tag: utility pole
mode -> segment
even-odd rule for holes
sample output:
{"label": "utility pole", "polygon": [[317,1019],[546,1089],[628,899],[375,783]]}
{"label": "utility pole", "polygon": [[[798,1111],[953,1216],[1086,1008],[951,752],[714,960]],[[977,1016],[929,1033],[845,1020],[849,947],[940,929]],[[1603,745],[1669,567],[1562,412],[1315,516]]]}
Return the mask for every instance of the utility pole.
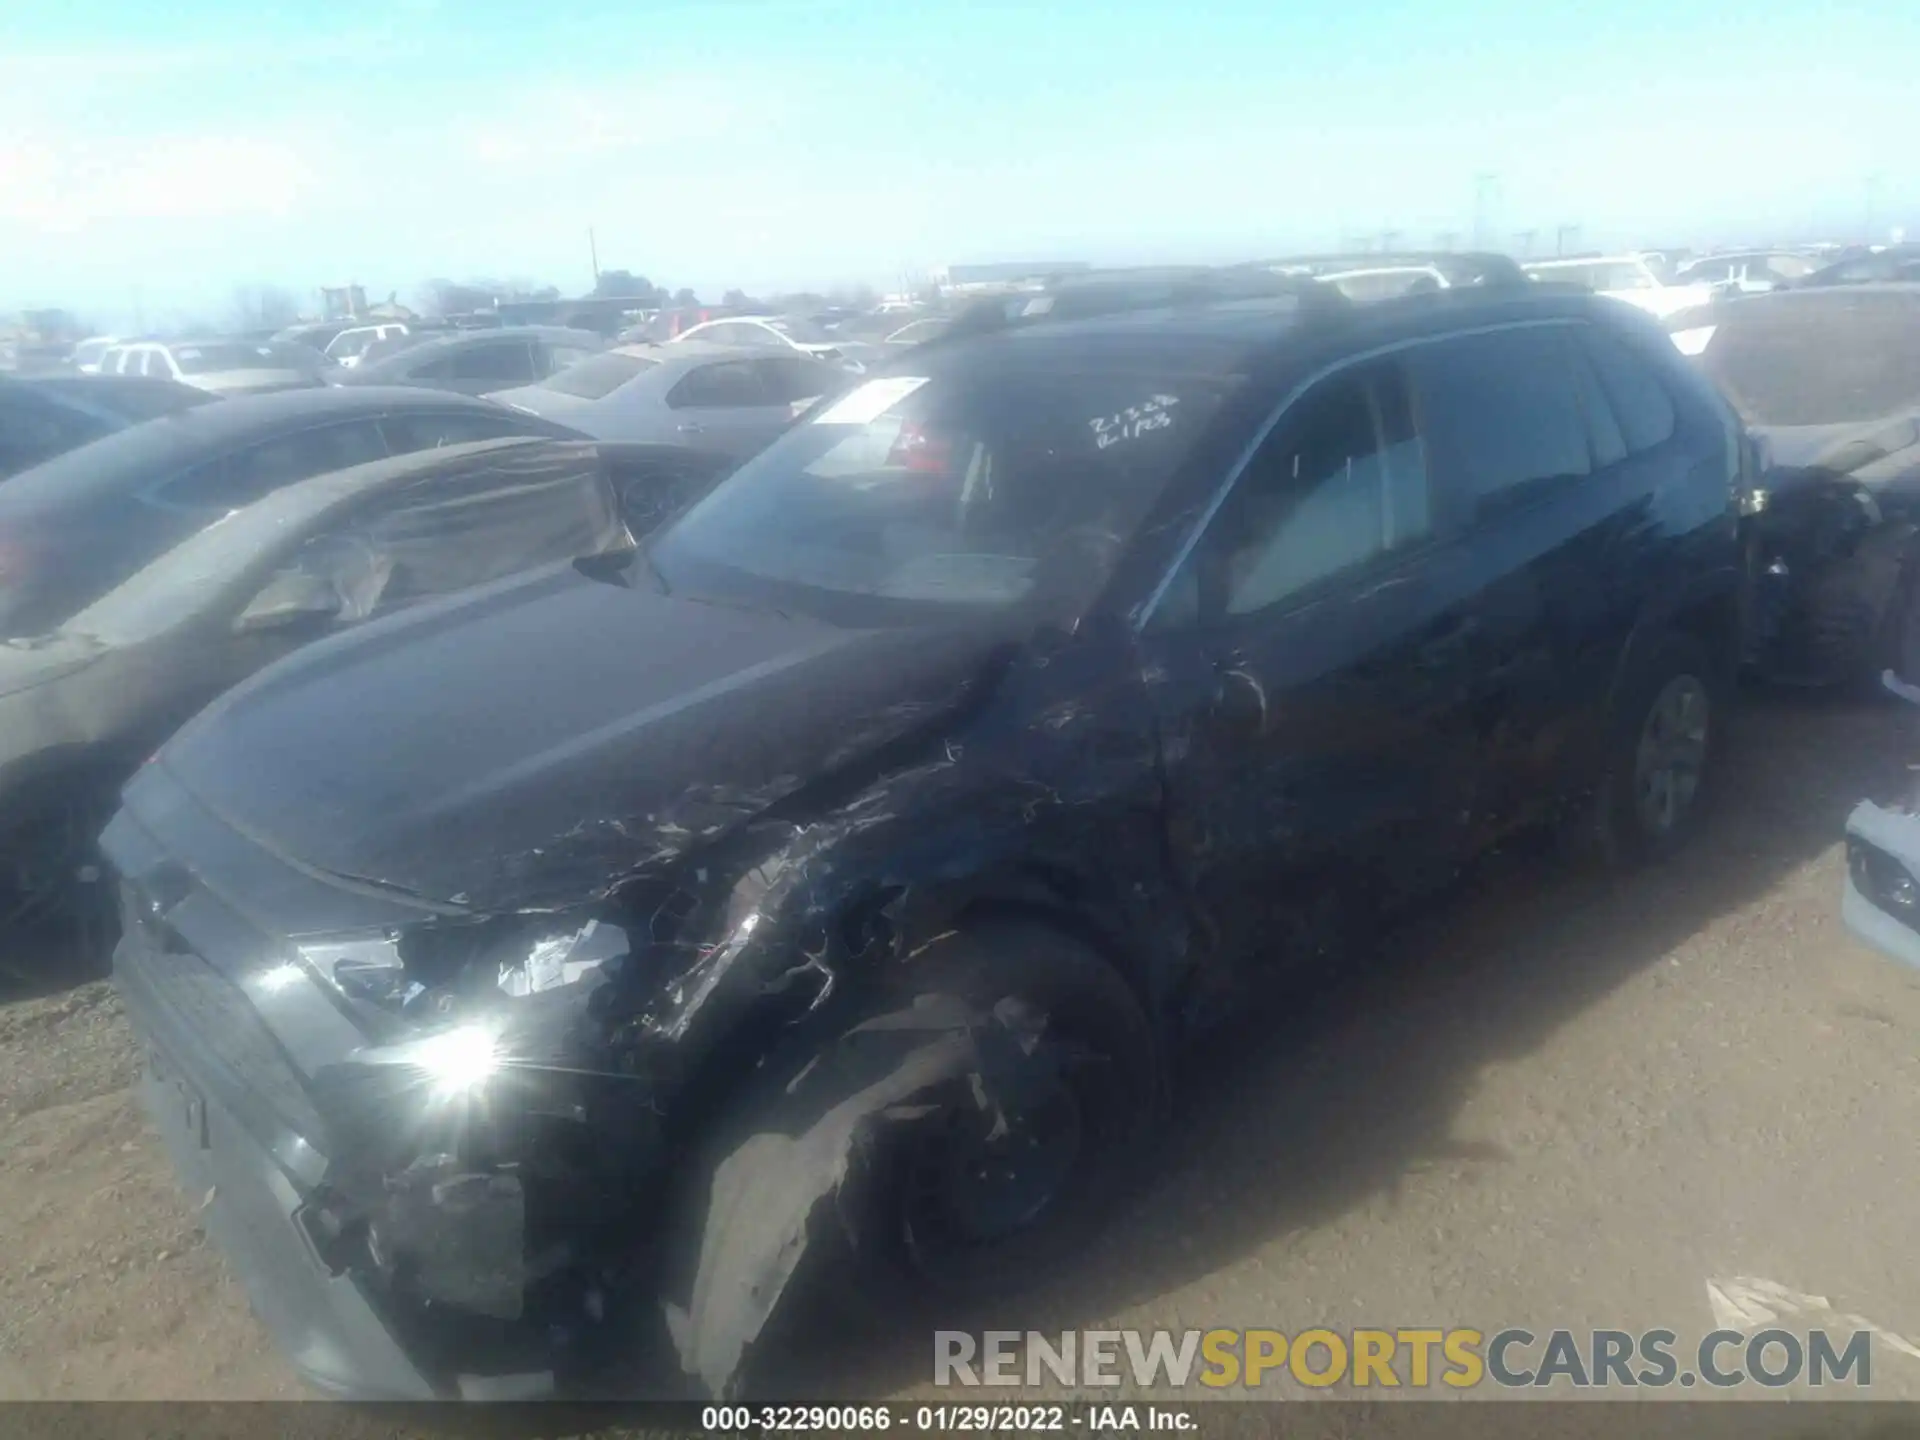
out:
{"label": "utility pole", "polygon": [[1494,172],[1479,172],[1474,177],[1473,245],[1476,250],[1486,250],[1488,241],[1487,234],[1489,219],[1489,213],[1499,178]]}
{"label": "utility pole", "polygon": [[600,276],[600,269],[597,258],[597,245],[594,229],[589,226],[588,233],[590,259],[593,281],[596,289]]}

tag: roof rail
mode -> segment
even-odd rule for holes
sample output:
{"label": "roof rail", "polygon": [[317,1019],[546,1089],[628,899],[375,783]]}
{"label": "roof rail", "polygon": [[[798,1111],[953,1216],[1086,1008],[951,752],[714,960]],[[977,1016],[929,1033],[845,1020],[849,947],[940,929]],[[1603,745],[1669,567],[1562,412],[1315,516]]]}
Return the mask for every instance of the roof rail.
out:
{"label": "roof rail", "polygon": [[977,300],[961,311],[943,335],[922,345],[939,344],[973,335],[1147,310],[1176,309],[1286,297],[1300,301],[1303,311],[1316,315],[1347,313],[1354,302],[1334,288],[1305,275],[1281,275],[1257,266],[1196,267],[1175,273],[1139,271],[1078,275],[1037,293]]}

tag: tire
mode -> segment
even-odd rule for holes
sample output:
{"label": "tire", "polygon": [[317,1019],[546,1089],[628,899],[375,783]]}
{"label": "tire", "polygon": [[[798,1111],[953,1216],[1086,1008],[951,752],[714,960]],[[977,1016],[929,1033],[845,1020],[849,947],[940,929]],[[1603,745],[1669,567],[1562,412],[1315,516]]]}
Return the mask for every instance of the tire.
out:
{"label": "tire", "polygon": [[1611,717],[1605,772],[1598,795],[1597,818],[1602,854],[1613,864],[1629,866],[1665,860],[1683,848],[1696,832],[1712,790],[1731,692],[1727,665],[1717,663],[1708,646],[1687,632],[1672,632],[1658,641],[1632,668],[1619,693]]}
{"label": "tire", "polygon": [[[916,1096],[912,1118],[875,1127],[873,1142],[857,1150],[834,1199],[816,1212],[802,1272],[810,1300],[825,1303],[835,1321],[861,1329],[895,1322],[927,1308],[1017,1293],[1041,1281],[1090,1240],[1143,1175],[1164,1108],[1165,1079],[1158,1034],[1125,978],[1103,957],[1065,933],[1034,922],[994,920],[968,926],[924,951],[838,1023],[834,1037],[775,1071],[797,1078],[757,1089],[723,1124],[728,1135],[772,1131],[794,1135],[873,1082],[873,1067],[853,1057],[874,1036],[861,1025],[927,996],[958,998],[993,1025],[1008,1017],[1018,1034],[1034,1035],[1020,1016],[1043,1017],[1028,1073],[992,1084],[1005,1135],[996,1144],[981,1134],[982,1106],[965,1076]],[[964,1175],[971,1155],[1015,1176],[996,1185]],[[1025,1138],[1039,1154],[1038,1163],[1010,1153],[1009,1145]]]}

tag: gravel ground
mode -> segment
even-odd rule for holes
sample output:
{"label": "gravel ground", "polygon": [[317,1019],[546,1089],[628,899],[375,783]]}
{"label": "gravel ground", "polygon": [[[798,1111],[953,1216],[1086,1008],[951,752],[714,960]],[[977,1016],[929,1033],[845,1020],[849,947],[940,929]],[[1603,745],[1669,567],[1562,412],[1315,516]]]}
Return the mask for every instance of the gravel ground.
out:
{"label": "gravel ground", "polygon": [[[1524,855],[1497,857],[1445,908],[1407,928],[1390,962],[1295,1013],[1267,1018],[1197,1066],[1157,1181],[1073,1273],[992,1324],[1019,1328],[1417,1325],[1672,1328],[1687,1336],[1712,1328],[1706,1286],[1713,1278],[1760,1277],[1920,1338],[1912,1239],[1920,1162],[1920,979],[1852,943],[1838,921],[1840,823],[1854,799],[1898,784],[1912,743],[1902,714],[1885,706],[1767,698],[1744,714],[1713,823],[1695,848],[1666,870],[1615,881]],[[250,1315],[240,1289],[204,1242],[127,1088],[136,1070],[130,1035],[109,987],[98,983],[0,1005],[0,1208],[18,1242],[0,1253],[0,1398],[291,1398],[302,1394]],[[909,1393],[925,1385],[929,1347],[917,1339],[835,1371],[842,1385]],[[1875,1396],[1920,1399],[1920,1362],[1876,1351]]]}

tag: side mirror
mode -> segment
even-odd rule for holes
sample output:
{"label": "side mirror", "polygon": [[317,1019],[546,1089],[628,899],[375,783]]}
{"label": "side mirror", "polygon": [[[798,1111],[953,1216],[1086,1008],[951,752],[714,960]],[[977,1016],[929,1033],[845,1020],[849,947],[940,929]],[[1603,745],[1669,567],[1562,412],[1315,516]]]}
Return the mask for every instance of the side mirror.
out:
{"label": "side mirror", "polygon": [[236,633],[250,633],[329,624],[340,616],[342,600],[330,582],[308,570],[292,568],[282,571],[260,592],[235,621]]}

